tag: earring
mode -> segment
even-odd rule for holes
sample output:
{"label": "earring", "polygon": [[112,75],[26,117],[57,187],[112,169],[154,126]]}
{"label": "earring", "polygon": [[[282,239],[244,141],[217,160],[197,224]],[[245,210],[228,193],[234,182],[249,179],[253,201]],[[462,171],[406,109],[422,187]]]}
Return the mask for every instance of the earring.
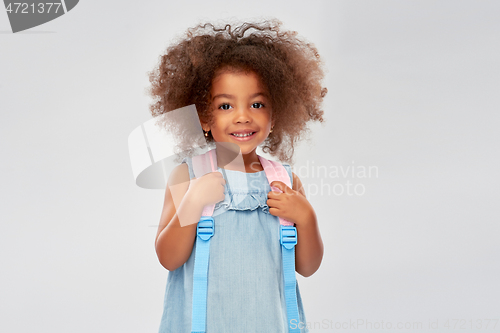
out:
{"label": "earring", "polygon": [[272,133],[273,129],[272,127],[269,133]]}
{"label": "earring", "polygon": [[208,131],[204,131],[205,138],[206,137],[208,137]]}

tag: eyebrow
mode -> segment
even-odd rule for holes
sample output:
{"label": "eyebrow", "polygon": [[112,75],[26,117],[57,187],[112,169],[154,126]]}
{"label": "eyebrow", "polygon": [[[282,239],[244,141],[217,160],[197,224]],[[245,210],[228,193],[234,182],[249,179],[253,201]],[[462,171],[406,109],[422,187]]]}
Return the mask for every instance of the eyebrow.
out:
{"label": "eyebrow", "polygon": [[[223,98],[234,99],[234,95],[226,94],[219,94],[213,97],[213,101],[214,100],[217,98]],[[250,98],[254,98],[258,96],[262,96],[266,98],[267,98],[267,96],[266,94],[262,92],[258,92],[250,96]]]}

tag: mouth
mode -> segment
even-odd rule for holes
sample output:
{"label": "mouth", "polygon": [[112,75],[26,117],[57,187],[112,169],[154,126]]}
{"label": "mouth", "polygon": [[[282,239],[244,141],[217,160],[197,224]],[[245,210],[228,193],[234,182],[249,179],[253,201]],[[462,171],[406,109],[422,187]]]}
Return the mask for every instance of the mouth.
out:
{"label": "mouth", "polygon": [[246,141],[250,140],[254,137],[257,132],[247,132],[245,133],[231,133],[230,135],[235,139],[239,141]]}

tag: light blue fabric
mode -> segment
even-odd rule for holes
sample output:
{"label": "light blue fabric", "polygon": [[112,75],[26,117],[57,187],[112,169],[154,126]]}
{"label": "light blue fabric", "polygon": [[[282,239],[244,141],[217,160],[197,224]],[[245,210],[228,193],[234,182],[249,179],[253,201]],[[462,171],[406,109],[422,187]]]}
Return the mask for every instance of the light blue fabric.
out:
{"label": "light blue fabric", "polygon": [[[253,333],[257,332],[288,333],[282,271],[281,245],[279,241],[279,219],[269,213],[267,202],[267,193],[271,190],[264,171],[253,173],[247,173],[231,170],[224,170],[226,181],[224,201],[216,204],[213,217],[215,222],[214,233],[211,239],[209,264],[207,306],[207,333]],[[159,333],[191,333],[191,322],[194,257],[196,245],[194,245],[193,252],[185,264],[168,274],[163,313]],[[305,325],[306,321],[299,289],[297,284],[297,298],[300,322]],[[191,159],[187,158],[182,161],[188,163],[190,178],[194,177]],[[284,165],[292,180],[291,170],[289,164]],[[305,328],[300,332],[305,333],[310,332]]]}

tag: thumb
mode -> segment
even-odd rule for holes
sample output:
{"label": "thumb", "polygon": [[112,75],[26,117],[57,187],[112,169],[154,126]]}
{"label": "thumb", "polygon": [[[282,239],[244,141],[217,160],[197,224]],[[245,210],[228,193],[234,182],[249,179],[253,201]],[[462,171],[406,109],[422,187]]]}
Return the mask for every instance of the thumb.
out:
{"label": "thumb", "polygon": [[280,190],[281,192],[286,193],[290,193],[290,191],[291,189],[284,183],[280,181],[273,181],[270,185],[273,191],[273,187],[274,187]]}

